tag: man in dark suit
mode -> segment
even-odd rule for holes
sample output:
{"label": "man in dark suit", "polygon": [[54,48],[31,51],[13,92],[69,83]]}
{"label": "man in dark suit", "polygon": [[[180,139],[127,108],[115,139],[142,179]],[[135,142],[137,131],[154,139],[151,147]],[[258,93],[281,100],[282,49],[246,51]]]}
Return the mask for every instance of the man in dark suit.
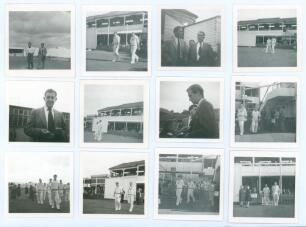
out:
{"label": "man in dark suit", "polygon": [[190,127],[189,132],[185,137],[192,138],[219,138],[218,124],[217,123],[214,110],[213,105],[207,101],[204,97],[204,91],[202,87],[198,83],[190,86],[187,90],[188,95],[191,102],[196,106],[196,110],[192,115],[189,127]]}
{"label": "man in dark suit", "polygon": [[[213,50],[210,44],[204,42],[205,37],[205,33],[203,31],[199,31],[197,35],[197,38],[198,40],[196,44],[196,48],[194,48],[193,53],[194,58],[191,59],[196,59],[196,62],[190,62],[190,66],[191,65],[202,67],[211,67],[218,66],[217,62],[217,58],[216,54]],[[189,60],[190,61],[191,57]]]}
{"label": "man in dark suit", "polygon": [[176,26],[173,31],[174,35],[171,39],[166,41],[162,44],[161,53],[161,65],[164,66],[186,66],[188,58],[188,46],[186,42],[185,42],[183,38],[184,36],[184,32],[183,27],[179,26]]}
{"label": "man in dark suit", "polygon": [[32,110],[31,115],[24,130],[25,134],[29,136],[36,142],[68,142],[66,134],[66,126],[64,120],[63,114],[53,108],[54,105],[57,99],[57,92],[52,89],[47,89],[44,96],[45,106],[38,109]]}

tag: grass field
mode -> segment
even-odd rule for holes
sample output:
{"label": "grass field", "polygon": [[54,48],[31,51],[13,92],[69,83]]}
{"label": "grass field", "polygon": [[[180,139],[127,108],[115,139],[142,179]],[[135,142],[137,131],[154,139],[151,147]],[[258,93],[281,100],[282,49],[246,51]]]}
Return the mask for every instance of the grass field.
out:
{"label": "grass field", "polygon": [[292,142],[296,142],[296,134],[294,133],[259,133],[257,134],[248,134],[240,136],[241,135],[236,135],[235,138],[235,142],[287,142],[285,143]]}
{"label": "grass field", "polygon": [[251,206],[248,208],[243,208],[238,205],[234,205],[233,210],[233,216],[236,217],[264,217],[269,218],[267,217],[275,218],[279,217],[284,218],[293,218],[294,216],[294,205],[280,205],[276,207],[274,206],[265,206],[257,205]]}
{"label": "grass field", "polygon": [[[45,62],[45,69],[50,70],[70,70],[71,66],[70,61],[69,59],[54,57],[52,58],[47,58]],[[27,68],[28,66],[26,57],[20,56],[10,56],[9,59],[9,69],[18,70],[28,70]],[[39,68],[39,59],[36,57],[34,57],[34,70],[40,69]]]}
{"label": "grass field", "polygon": [[138,62],[134,64],[130,64],[131,60],[130,54],[126,53],[120,52],[120,60],[117,62],[112,62],[113,58],[113,53],[109,51],[101,50],[93,50],[91,51],[87,51],[86,54],[86,70],[89,71],[147,71],[147,59],[141,58],[140,58],[139,62]]}
{"label": "grass field", "polygon": [[120,204],[122,207],[120,211],[115,211],[114,204],[114,200],[108,199],[99,200],[87,199],[83,199],[83,213],[86,214],[131,214],[135,215],[135,214],[139,215],[143,215],[144,213],[144,204],[140,205],[134,204],[134,208],[132,212],[129,212],[129,204],[125,202]]}
{"label": "grass field", "polygon": [[238,47],[238,67],[296,67],[297,65],[297,54],[296,50],[286,49],[276,49],[274,54],[270,53],[265,53],[265,49],[263,48],[251,47]]}
{"label": "grass field", "polygon": [[94,139],[94,134],[93,132],[85,131],[84,134],[84,141],[90,143],[94,142],[95,143],[142,143],[144,139],[140,138],[126,136],[116,135],[111,134],[103,133],[101,142]]}
{"label": "grass field", "polygon": [[59,210],[55,209],[52,209],[47,200],[47,198],[44,204],[39,204],[35,201],[30,200],[27,196],[23,196],[19,198],[14,200],[15,199],[10,199],[9,202],[9,213],[69,213],[70,211],[70,203],[67,201],[61,203],[61,209]]}

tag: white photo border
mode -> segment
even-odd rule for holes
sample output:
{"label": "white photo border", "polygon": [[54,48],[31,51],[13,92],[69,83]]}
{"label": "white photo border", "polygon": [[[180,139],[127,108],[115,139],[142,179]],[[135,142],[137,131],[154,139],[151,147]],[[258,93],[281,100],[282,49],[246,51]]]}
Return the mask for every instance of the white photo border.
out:
{"label": "white photo border", "polygon": [[[37,80],[39,79],[31,80],[27,80],[23,79],[21,80],[14,79],[10,80],[5,81],[5,92],[6,96],[5,103],[6,106],[5,111],[5,131],[4,135],[6,139],[5,138],[5,142],[10,146],[15,148],[13,149],[20,147],[48,147],[53,146],[51,147],[57,148],[61,147],[64,148],[71,147],[74,145],[75,127],[75,82],[72,80]],[[68,85],[72,86],[73,93],[72,95],[74,99],[73,99],[72,103],[73,103],[70,114],[69,131],[69,142],[39,142],[31,141],[27,142],[9,141],[9,107],[10,105],[9,100],[10,96],[8,95],[10,91],[8,89],[8,84],[12,84],[16,82],[19,83],[23,83],[27,84],[28,83],[46,83],[55,84],[53,83],[61,84],[65,83]]]}
{"label": "white photo border", "polygon": [[[298,201],[300,188],[299,173],[299,157],[298,152],[287,152],[272,150],[270,152],[254,151],[250,151],[246,152],[235,150],[231,150],[230,155],[230,164],[229,195],[229,210],[228,208],[229,216],[229,222],[231,223],[266,224],[294,224],[298,223],[299,205]],[[295,203],[294,207],[295,217],[291,218],[282,218],[280,217],[276,218],[254,217],[233,217],[233,198],[234,176],[234,157],[283,157],[296,158],[295,174],[296,172],[295,179]]]}
{"label": "white photo border", "polygon": [[[81,49],[80,53],[81,59],[81,74],[84,80],[88,76],[97,76],[102,79],[109,76],[113,77],[120,74],[120,77],[127,77],[127,78],[131,76],[136,77],[150,77],[152,68],[152,54],[151,50],[152,46],[152,19],[151,12],[152,10],[150,5],[105,5],[99,4],[101,5],[81,5],[81,26],[82,30],[81,39]],[[87,71],[86,68],[86,16],[88,11],[97,11],[95,12],[104,11],[108,11],[106,10],[112,11],[116,10],[117,11],[147,11],[148,13],[147,28],[148,26],[147,59],[147,71]]]}
{"label": "white photo border", "polygon": [[[203,143],[201,142],[210,143],[221,143],[223,142],[224,130],[223,131],[224,123],[224,78],[222,77],[209,77],[205,78],[201,77],[202,78],[192,77],[158,77],[156,80],[156,113],[155,111],[156,119],[156,123],[155,128],[156,132],[156,136],[155,140],[159,143],[170,143],[174,142],[185,143]],[[219,83],[220,87],[219,96],[220,103],[219,110],[219,138],[215,139],[208,139],[202,138],[204,139],[175,138],[159,138],[160,118],[160,85],[163,81],[186,82],[215,82]]]}
{"label": "white photo border", "polygon": [[[248,72],[252,73],[265,72],[298,72],[303,70],[302,62],[303,44],[303,38],[302,33],[303,29],[302,18],[302,8],[298,5],[293,4],[283,5],[276,4],[260,5],[250,5],[245,4],[241,5],[233,5],[233,14],[232,18],[233,22],[233,29],[232,33],[233,37],[232,45],[233,71],[235,73],[244,73]],[[238,10],[241,9],[259,9],[257,10],[266,9],[276,10],[287,9],[296,9],[297,15],[297,38],[298,42],[297,55],[297,67],[238,67],[238,53],[237,55],[238,47],[237,29],[238,15]]]}
{"label": "white photo border", "polygon": [[[5,194],[4,199],[5,203],[4,208],[5,212],[5,216],[8,218],[51,218],[49,217],[56,218],[69,218],[73,217],[74,205],[74,155],[72,151],[55,151],[50,152],[30,151],[12,151],[14,150],[5,152],[5,177],[4,186],[5,184],[4,190]],[[70,213],[9,213],[9,197],[8,184],[9,182],[7,177],[8,167],[8,158],[10,154],[14,154],[21,153],[26,153],[30,155],[40,154],[45,156],[50,155],[63,154],[67,155],[67,158],[69,158],[70,164],[69,170],[70,178],[70,188],[69,203],[70,201],[69,209]]]}
{"label": "white photo border", "polygon": [[[300,78],[295,76],[287,77],[283,77],[270,75],[265,77],[261,76],[232,76],[231,87],[231,96],[230,127],[230,135],[231,147],[247,149],[245,148],[255,149],[259,148],[263,149],[280,148],[297,148],[300,143],[300,131],[301,131],[300,127],[301,97],[301,87]],[[263,78],[265,82],[269,81],[273,82],[291,82],[296,83],[297,87],[296,88],[297,97],[296,104],[296,142],[236,142],[235,139],[235,97],[236,91],[235,87],[236,82],[259,82],[263,81]]]}
{"label": "white photo border", "polygon": [[[196,148],[155,148],[154,172],[154,200],[153,202],[154,206],[153,210],[154,214],[154,219],[173,220],[195,220],[200,221],[198,220],[207,221],[223,221],[224,209],[224,174],[225,170],[224,161],[224,149],[204,148],[206,149]],[[205,156],[208,155],[216,155],[220,156],[220,165],[221,167],[220,174],[219,209],[219,215],[195,215],[165,214],[159,214],[158,210],[159,203],[158,199],[159,195],[158,196],[159,184],[159,154],[197,154]]]}
{"label": "white photo border", "polygon": [[[82,79],[80,82],[80,134],[79,132],[80,138],[80,148],[97,148],[101,149],[106,148],[122,148],[131,149],[139,148],[144,149],[148,147],[149,133],[149,115],[150,111],[149,110],[150,106],[149,103],[149,79],[141,79],[137,80],[133,79],[127,80],[127,79],[107,80],[109,79],[90,80]],[[84,100],[84,86],[89,84],[104,85],[122,85],[126,86],[133,85],[139,85],[143,86],[143,104],[144,102],[143,109],[144,107],[143,116],[143,143],[96,143],[84,142]]]}
{"label": "white photo border", "polygon": [[[49,77],[51,76],[56,78],[71,77],[75,77],[76,47],[76,43],[75,41],[76,37],[75,10],[75,6],[72,4],[7,4],[5,14],[5,30],[6,34],[5,45],[5,67],[4,65],[5,71],[6,76],[14,76],[23,77],[27,76],[36,77]],[[27,70],[9,69],[9,11],[70,11],[70,16],[71,20],[70,25],[70,57],[70,69],[60,70],[50,70],[46,69],[42,70]]]}
{"label": "white photo border", "polygon": [[[158,33],[157,31],[158,37],[158,49],[157,53],[158,58],[157,63],[158,61],[158,70],[165,71],[198,71],[211,72],[215,71],[220,72],[224,71],[225,59],[225,13],[224,6],[219,4],[210,4],[200,5],[199,3],[198,7],[194,6],[193,6],[181,4],[177,6],[164,5],[160,5],[158,8]],[[190,67],[182,66],[184,67],[177,66],[173,67],[167,66],[162,66],[161,63],[161,26],[162,28],[161,11],[164,9],[179,9],[190,10],[195,9],[197,10],[202,9],[203,11],[216,10],[220,10],[221,22],[221,49],[220,56],[221,54],[220,62],[220,66],[214,67],[205,67],[207,66],[199,67]]]}
{"label": "white photo border", "polygon": [[[109,218],[114,219],[112,218],[125,219],[144,219],[148,217],[148,197],[149,199],[148,193],[150,189],[149,180],[149,167],[148,167],[150,159],[149,157],[149,153],[139,152],[132,152],[126,153],[125,151],[117,152],[112,152],[88,151],[83,149],[80,153],[79,168],[79,216],[82,218]],[[135,157],[138,155],[142,157],[145,161],[145,186],[144,207],[144,214],[142,215],[130,214],[84,214],[83,211],[83,169],[82,156],[86,156],[88,154],[96,154],[94,153],[102,155],[100,156],[102,157],[105,155],[121,155],[119,154],[128,155],[134,155]]]}

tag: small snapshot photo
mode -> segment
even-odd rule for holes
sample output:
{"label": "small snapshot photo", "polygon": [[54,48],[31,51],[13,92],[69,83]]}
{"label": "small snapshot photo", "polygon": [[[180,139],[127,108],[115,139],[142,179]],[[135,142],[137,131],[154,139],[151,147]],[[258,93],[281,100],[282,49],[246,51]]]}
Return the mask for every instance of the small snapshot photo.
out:
{"label": "small snapshot photo", "polygon": [[212,78],[200,79],[195,78],[185,79],[162,78],[158,80],[159,93],[158,91],[157,93],[159,104],[156,115],[160,117],[157,126],[159,133],[158,139],[160,142],[175,141],[186,142],[188,141],[192,142],[201,141],[220,141],[222,138],[223,119],[221,119],[223,112],[223,79],[210,79]]}
{"label": "small snapshot photo", "polygon": [[68,152],[8,152],[6,155],[6,173],[7,201],[8,205],[7,210],[9,216],[52,216],[71,215],[72,200],[73,162],[72,153]]}
{"label": "small snapshot photo", "polygon": [[262,154],[254,151],[247,155],[236,152],[233,153],[231,159],[231,187],[230,192],[230,219],[232,222],[251,223],[296,223],[296,209],[299,201],[297,193],[297,160],[295,156],[291,154],[285,154],[281,152],[272,152],[268,155]]}
{"label": "small snapshot photo", "polygon": [[267,77],[263,80],[259,78],[250,78],[246,79],[239,77],[241,79],[234,79],[232,87],[234,95],[232,98],[232,105],[234,105],[232,111],[232,129],[234,134],[233,139],[236,144],[247,144],[251,143],[254,145],[263,143],[278,146],[286,144],[289,146],[297,145],[299,121],[298,123],[299,113],[298,80],[293,77],[287,79],[281,78],[282,79]]}
{"label": "small snapshot photo", "polygon": [[8,38],[7,45],[8,73],[15,75],[39,75],[39,76],[52,74],[56,75],[58,73],[62,75],[64,74],[71,73],[74,66],[72,60],[74,53],[74,33],[74,18],[73,7],[66,5],[62,6],[54,5],[45,6],[41,5],[7,5],[7,34]]}
{"label": "small snapshot photo", "polygon": [[192,220],[221,220],[223,215],[223,150],[203,149],[182,149],[158,149],[156,154],[155,165],[156,170],[155,175],[156,188],[155,193],[155,217],[163,219]]}
{"label": "small snapshot photo", "polygon": [[150,8],[146,6],[141,7],[95,6],[83,6],[83,57],[85,68],[85,73],[104,72],[112,71],[113,72],[148,72],[150,65],[150,38],[151,34],[150,19]]}
{"label": "small snapshot photo", "polygon": [[222,52],[223,47],[222,40],[222,31],[223,9],[215,7],[193,7],[189,8],[164,8],[160,9],[160,20],[161,24],[160,31],[160,63],[161,69],[180,69],[184,67],[186,69],[199,69],[204,67],[211,68],[220,68],[222,64]]}
{"label": "small snapshot photo", "polygon": [[297,6],[271,6],[237,6],[234,10],[234,32],[233,30],[234,37],[233,41],[234,53],[234,67],[235,71],[242,71],[251,70],[262,71],[271,69],[296,71],[300,66],[300,51],[302,47],[300,32],[301,28],[300,12]]}
{"label": "small snapshot photo", "polygon": [[87,146],[112,147],[141,147],[146,146],[147,142],[148,112],[148,89],[146,81],[119,80],[117,81],[107,80],[101,81],[85,80],[81,82],[81,120],[81,137],[82,145]]}
{"label": "small snapshot photo", "polygon": [[81,170],[80,174],[82,182],[80,184],[81,188],[81,213],[84,215],[100,215],[112,217],[117,216],[128,218],[143,218],[146,213],[147,185],[147,154],[143,153],[125,153],[116,152],[111,153],[103,152],[81,152],[81,157],[80,162]]}
{"label": "small snapshot photo", "polygon": [[69,82],[63,81],[59,82],[51,81],[10,81],[6,83],[7,89],[7,105],[8,127],[7,129],[9,142],[31,142],[49,145],[54,143],[67,144],[67,145],[72,144],[72,133],[74,106],[74,86],[73,82]]}

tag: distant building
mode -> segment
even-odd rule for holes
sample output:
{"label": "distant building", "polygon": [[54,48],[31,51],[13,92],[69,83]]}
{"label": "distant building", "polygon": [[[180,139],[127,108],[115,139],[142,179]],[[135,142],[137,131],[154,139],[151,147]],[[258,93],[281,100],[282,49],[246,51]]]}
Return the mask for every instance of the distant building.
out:
{"label": "distant building", "polygon": [[102,122],[102,133],[112,133],[116,134],[125,133],[131,136],[138,136],[143,134],[143,102],[136,102],[134,103],[128,103],[116,106],[109,107],[98,110],[98,117],[93,119],[92,124],[95,125],[100,119]]}
{"label": "distant building", "polygon": [[145,192],[145,162],[146,161],[142,160],[141,161],[137,161],[119,164],[119,165],[109,168],[110,172],[110,177],[105,179],[105,191],[104,198],[107,199],[113,199],[114,197],[114,191],[116,183],[117,182],[118,182],[120,186],[125,192],[124,198],[126,201],[127,197],[127,192],[129,187],[129,183],[132,182],[137,191],[140,187],[141,188],[143,193]]}
{"label": "distant building", "polygon": [[295,185],[296,166],[296,162],[295,158],[286,158],[254,157],[235,157],[234,164],[234,196],[233,200],[236,204],[239,200],[239,190],[241,185],[249,185],[252,192],[252,198],[260,203],[261,203],[260,196],[260,190],[261,192],[266,183],[271,190],[272,185],[277,182],[280,187],[282,194],[288,198],[291,194],[291,200],[294,199]]}
{"label": "distant building", "polygon": [[267,120],[271,119],[273,112],[281,109],[284,117],[283,122],[287,132],[296,132],[296,109],[297,87],[297,83],[283,82],[278,82],[265,85],[260,85],[260,83],[246,83],[236,82],[236,88],[235,105],[237,110],[240,103],[244,103],[248,113],[248,117],[251,118],[251,112],[256,106],[260,109],[262,120]]}
{"label": "distant building", "polygon": [[297,44],[296,36],[297,32],[297,21],[296,17],[292,18],[266,18],[254,20],[238,21],[237,28],[238,36],[238,46],[249,46],[247,47],[265,46],[268,38],[277,38],[277,47],[296,48]]}
{"label": "distant building", "polygon": [[159,159],[159,180],[163,182],[167,182],[170,184],[174,184],[179,174],[180,175],[187,179],[190,178],[194,178],[195,181],[198,181],[199,177],[204,177],[208,180],[218,182],[220,182],[220,157],[215,155],[208,156],[187,154],[160,154]]}
{"label": "distant building", "polygon": [[177,26],[182,26],[184,30],[184,39],[188,44],[191,39],[197,42],[197,32],[201,31],[205,32],[205,42],[209,43],[212,47],[215,52],[220,53],[221,43],[221,17],[220,15],[200,21],[196,21],[198,16],[185,9],[162,9],[161,16],[162,25],[161,30],[161,40],[163,41],[170,40],[173,35],[173,29]]}
{"label": "distant building", "polygon": [[121,38],[120,41],[122,46],[129,46],[129,41],[133,32],[138,35],[143,46],[147,49],[148,29],[148,11],[112,11],[104,14],[92,16],[88,16],[86,20],[86,49],[98,49],[112,45],[113,36],[116,31]]}

